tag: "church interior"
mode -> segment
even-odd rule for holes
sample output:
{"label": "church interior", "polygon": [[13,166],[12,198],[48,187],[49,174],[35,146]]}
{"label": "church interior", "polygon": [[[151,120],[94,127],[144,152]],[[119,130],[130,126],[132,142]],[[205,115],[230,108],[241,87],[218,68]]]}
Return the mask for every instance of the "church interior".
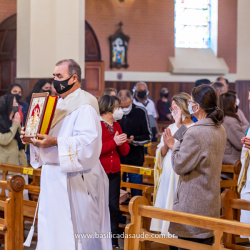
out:
{"label": "church interior", "polygon": [[[250,121],[250,0],[79,0],[0,0],[0,98],[8,94],[12,84],[18,84],[23,91],[19,101],[27,104],[38,81],[45,79],[51,86],[50,94],[54,90],[53,79],[53,70],[59,60],[72,59],[79,64],[82,70],[80,79],[81,89],[95,96],[99,104],[105,90],[114,90],[123,111],[135,104],[135,100],[126,106],[131,93],[147,114],[154,140],[142,144],[133,144],[134,136],[127,139],[130,150],[139,145],[143,148],[143,164],[138,164],[120,154],[119,211],[117,226],[119,223],[119,234],[124,235],[114,244],[112,240],[113,249],[137,250],[184,249],[250,249],[250,180],[248,137]],[[218,195],[219,216],[213,216],[206,212],[202,213],[175,209],[171,210],[155,205],[155,194],[159,186],[157,180],[163,182],[164,167],[163,151],[159,151],[159,145],[169,145],[163,138],[167,133],[167,128],[176,123],[173,118],[173,101],[178,107],[179,94],[186,93],[194,99],[190,100],[197,104],[193,93],[199,79],[203,85],[225,87],[226,92],[220,92],[214,87],[218,103],[215,110],[222,109],[226,118],[225,105],[220,95],[234,99],[236,111],[233,116],[241,126],[242,133],[235,128],[231,121],[226,125],[232,129],[227,131],[224,119],[227,144],[222,163],[215,167],[222,170],[218,178]],[[37,226],[39,219],[36,214],[42,172],[41,168],[33,169],[26,150],[28,166],[7,161],[0,155],[0,248],[10,250],[35,249],[39,238]],[[154,219],[161,221],[170,221],[170,225],[179,223],[206,230],[213,231],[213,243],[188,241],[192,236],[165,237],[161,233],[161,229],[152,229]],[[187,176],[195,170],[191,169],[185,173],[174,173],[177,177],[177,190],[187,183]],[[162,99],[167,105],[167,113],[161,121],[157,102]],[[31,247],[23,246],[33,222],[35,221],[34,235],[31,239]],[[150,101],[154,107],[155,115],[153,115],[156,131],[152,129],[150,108],[145,107]],[[138,88],[140,84],[146,86],[145,103],[140,98]],[[0,131],[0,154],[7,150],[6,143],[1,142],[2,129]],[[141,182],[128,182],[129,176],[141,176]],[[235,154],[238,158],[232,162],[225,161],[225,153],[229,158]],[[193,184],[192,188],[197,188],[197,197],[206,184],[200,186]],[[214,209],[205,202],[197,207],[204,207],[204,211]],[[204,179],[204,183],[215,186],[215,179]],[[244,175],[244,188],[239,191],[239,186]],[[209,151],[197,164],[202,164],[203,159],[210,155]],[[121,96],[124,90],[128,90],[124,100]],[[18,178],[19,175],[26,175],[28,180]],[[139,190],[139,195],[134,197],[133,190]],[[204,142],[213,135],[205,134]],[[190,112],[189,99],[185,109]],[[194,175],[189,182],[200,178]],[[140,233],[139,237],[125,237]],[[168,196],[167,190],[159,194]],[[68,250],[81,250],[79,246]],[[169,155],[169,164],[174,164]],[[220,157],[216,152],[213,158]],[[0,101],[0,120],[2,110]],[[204,177],[206,170],[200,172]],[[188,203],[194,202],[186,197]],[[134,124],[140,123],[139,117]],[[89,249],[82,244],[82,249]],[[25,190],[28,199],[24,198]],[[133,124],[128,128],[132,130]],[[207,149],[211,146],[209,141]],[[87,117],[84,122],[89,122]],[[194,157],[187,160],[193,161]]]}

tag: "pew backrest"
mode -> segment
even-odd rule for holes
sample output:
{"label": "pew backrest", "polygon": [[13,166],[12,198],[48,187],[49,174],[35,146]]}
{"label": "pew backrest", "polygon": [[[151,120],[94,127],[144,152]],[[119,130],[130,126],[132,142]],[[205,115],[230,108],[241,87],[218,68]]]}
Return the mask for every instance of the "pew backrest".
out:
{"label": "pew backrest", "polygon": [[[125,250],[135,250],[139,249],[140,242],[148,241],[152,241],[164,244],[183,248],[188,249],[195,249],[214,250],[225,249],[221,241],[224,232],[226,233],[244,235],[250,237],[250,225],[248,224],[232,221],[224,220],[216,218],[175,211],[167,210],[149,206],[148,200],[144,197],[133,197],[130,202],[129,207],[129,211],[131,214],[131,224],[128,224],[125,229]],[[160,236],[156,234],[147,231],[144,225],[145,224],[144,220],[152,218],[198,227],[209,229],[214,231],[214,235],[215,239],[214,244],[210,246],[175,238]],[[132,235],[137,237],[130,236]]]}
{"label": "pew backrest", "polygon": [[[225,211],[225,219],[228,220],[235,221],[239,221],[240,217],[239,219],[240,211],[243,210],[250,211],[250,201],[239,199],[239,194],[236,192],[232,190],[224,190],[222,194],[221,195],[221,203],[222,207]],[[234,249],[236,241],[236,233],[231,234],[227,233],[225,235],[225,246]],[[247,247],[243,248],[241,249],[250,249],[250,247],[246,248]]]}
{"label": "pew backrest", "polygon": [[143,166],[146,167],[150,168],[154,168],[155,162],[155,157],[154,156],[146,155],[145,156],[144,162]]}
{"label": "pew backrest", "polygon": [[[154,187],[149,185],[139,184],[132,183],[126,182],[122,180],[123,174],[123,173],[127,173],[142,174],[143,176],[147,176],[147,178],[153,179],[154,177],[154,169],[142,167],[134,166],[129,165],[121,164],[121,188],[125,188],[129,191],[132,189],[142,190],[142,194],[149,202],[150,204],[152,201],[152,194],[154,191]],[[128,205],[120,205],[120,209],[124,214],[124,215],[128,216],[130,215],[129,212]]]}
{"label": "pew backrest", "polygon": [[221,180],[220,185],[222,189],[230,189],[236,191],[237,189],[238,178],[241,170],[241,163],[242,162],[238,161],[233,165],[224,165],[223,163],[221,173],[227,173],[232,174],[233,178],[230,180]]}
{"label": "pew backrest", "polygon": [[[136,166],[121,164],[121,178],[123,175],[123,173],[127,173],[142,174],[142,175],[148,177],[146,178],[153,179],[154,177],[154,169],[150,168]],[[140,190],[144,190],[150,186],[148,185],[131,183],[127,182],[124,182],[122,179],[121,181],[121,188],[131,188]]]}

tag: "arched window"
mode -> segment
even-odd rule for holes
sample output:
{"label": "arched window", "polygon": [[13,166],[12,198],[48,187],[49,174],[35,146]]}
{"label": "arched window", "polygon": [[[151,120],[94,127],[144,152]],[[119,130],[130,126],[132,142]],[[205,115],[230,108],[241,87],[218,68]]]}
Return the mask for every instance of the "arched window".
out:
{"label": "arched window", "polygon": [[175,0],[175,47],[182,48],[210,48],[211,26],[211,0]]}

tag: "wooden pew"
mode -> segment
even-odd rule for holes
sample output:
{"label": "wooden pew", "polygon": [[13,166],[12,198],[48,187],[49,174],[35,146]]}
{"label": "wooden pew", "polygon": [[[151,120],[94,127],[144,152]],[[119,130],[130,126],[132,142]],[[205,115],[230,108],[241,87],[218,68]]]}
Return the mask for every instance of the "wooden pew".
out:
{"label": "wooden pew", "polygon": [[[37,191],[33,191],[33,187],[32,189],[31,186],[38,186],[40,183],[41,172],[41,168],[37,169],[34,169],[30,166],[26,167],[15,165],[0,163],[0,170],[3,171],[3,180],[6,180],[8,173],[8,172],[12,172],[22,174],[24,174],[24,170],[29,170],[29,176],[32,177],[32,182],[28,185],[30,185],[30,189],[28,186],[29,196],[31,199],[32,200],[37,201],[38,197]],[[0,199],[3,198],[5,198],[5,191],[3,188],[0,195]],[[26,187],[25,189],[27,189]]]}
{"label": "wooden pew", "polygon": [[147,147],[147,152],[149,156],[151,156],[155,157],[156,155],[157,145],[158,147],[159,142],[152,142],[148,148]]}
{"label": "wooden pew", "polygon": [[161,133],[165,131],[163,130],[169,126],[169,125],[173,123],[173,121],[161,121],[157,122],[159,132]]}
{"label": "wooden pew", "polygon": [[[135,166],[125,165],[121,164],[121,177],[124,172],[130,173],[134,173],[138,174],[143,173],[146,179],[153,182],[154,176],[154,169]],[[33,174],[31,170],[30,176],[33,176],[33,180],[31,184],[25,185],[25,189],[27,189],[33,196],[37,197],[39,196],[40,188],[38,185],[40,183],[41,169],[34,169],[30,167],[27,168],[33,169]],[[151,201],[151,195],[154,191],[153,186],[141,184],[128,183],[121,180],[121,187],[130,189],[132,188],[142,190],[143,195],[149,200]],[[34,216],[37,202],[24,200],[23,202],[24,206],[23,208],[24,220],[29,221],[33,221]],[[22,174],[25,167],[7,164],[0,164],[0,170],[4,170],[4,177],[6,178],[8,171]],[[128,205],[120,205],[120,209],[125,215],[130,216],[128,209]],[[0,197],[0,199],[6,199],[5,195]],[[3,210],[3,208],[0,204],[0,210]]]}
{"label": "wooden pew", "polygon": [[[40,187],[38,186],[40,183],[41,169],[34,169],[31,167],[26,167],[15,165],[6,164],[0,163],[0,168],[3,172],[3,180],[6,180],[8,172],[12,172],[16,173],[23,174],[25,168],[26,169],[30,169],[30,173],[29,175],[33,177],[33,181],[28,185],[25,184],[24,189],[28,190],[29,192],[29,196],[31,193],[31,197],[33,197],[34,201],[23,200],[23,220],[33,222],[33,218],[34,218],[37,201],[40,191]],[[4,200],[8,197],[5,196],[5,190],[3,187],[1,192],[0,199],[0,200]],[[4,206],[0,203],[0,211],[4,211]]]}
{"label": "wooden pew", "polygon": [[[154,187],[152,186],[141,184],[137,184],[125,182],[122,179],[121,181],[121,188],[134,189],[142,190],[142,194],[149,202],[151,205],[152,196],[153,191],[154,193]],[[123,173],[127,173],[142,174],[148,178],[151,179],[155,178],[154,177],[154,169],[141,167],[122,164],[121,165],[121,178],[123,175]],[[128,205],[120,205],[120,210],[124,216],[130,216],[129,212]]]}
{"label": "wooden pew", "polygon": [[229,173],[233,174],[233,179],[231,180],[221,180],[220,184],[221,188],[226,189],[230,189],[236,191],[237,189],[238,178],[241,170],[241,163],[242,162],[238,161],[234,164],[236,165],[222,165],[222,168],[221,173]]}
{"label": "wooden pew", "polygon": [[23,177],[18,175],[13,175],[7,180],[0,180],[0,188],[5,189],[9,191],[7,199],[3,201],[1,199],[0,204],[3,208],[4,214],[4,218],[0,218],[0,234],[4,236],[4,242],[0,242],[5,245],[6,248],[0,247],[0,249],[13,250],[23,250],[23,190],[25,185],[25,181]]}
{"label": "wooden pew", "polygon": [[[232,190],[224,190],[222,194],[221,195],[221,204],[222,206],[225,210],[225,219],[230,220],[235,220],[239,221],[240,219],[239,215],[241,210],[245,210],[250,211],[250,201],[239,199],[239,194],[236,192]],[[250,247],[246,247],[237,245],[234,244],[238,243],[249,242],[249,240],[245,238],[240,238],[238,235],[234,234],[225,234],[225,246],[231,249],[242,250],[250,249]]]}
{"label": "wooden pew", "polygon": [[[138,250],[139,246],[143,249],[145,249],[143,244],[140,244],[145,241],[152,241],[167,245],[179,247],[187,249],[217,250],[224,249],[230,249],[224,247],[221,240],[224,232],[229,234],[233,234],[244,235],[250,237],[250,225],[243,223],[204,216],[168,210],[156,208],[149,205],[148,200],[144,197],[133,197],[130,202],[129,207],[129,211],[131,215],[131,223],[126,226],[125,231],[125,246],[124,250]],[[165,238],[156,234],[150,232],[145,228],[146,220],[151,219],[149,218],[154,218],[187,225],[205,228],[214,231],[214,235],[215,239],[213,246],[210,246],[175,238]],[[140,237],[133,237],[133,235],[140,236],[144,234],[144,238]]]}
{"label": "wooden pew", "polygon": [[145,155],[145,157],[143,158],[145,158],[144,162],[143,167],[154,168],[155,161],[155,157],[153,156]]}

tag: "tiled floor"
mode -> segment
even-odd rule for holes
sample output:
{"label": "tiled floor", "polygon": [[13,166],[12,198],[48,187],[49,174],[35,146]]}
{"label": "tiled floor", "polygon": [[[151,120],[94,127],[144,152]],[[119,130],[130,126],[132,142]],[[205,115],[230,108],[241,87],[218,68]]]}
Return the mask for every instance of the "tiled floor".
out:
{"label": "tiled floor", "polygon": [[[28,231],[31,226],[31,224],[32,223],[29,222],[25,223],[25,240],[28,234],[30,232]],[[34,241],[32,241],[32,243],[30,247],[24,247],[24,250],[35,250],[36,248],[36,244],[38,244]],[[119,239],[119,243],[120,249],[124,249],[124,241],[123,239]],[[37,236],[36,232],[35,234],[34,232],[34,236]],[[35,231],[37,231],[36,228]]]}
{"label": "tiled floor", "polygon": [[[24,247],[24,250],[35,250],[36,248],[36,242],[32,242],[32,243],[31,247]],[[119,240],[119,245],[121,249],[125,249],[123,248],[124,244],[124,241],[123,240]]]}
{"label": "tiled floor", "polygon": [[[36,248],[36,242],[33,241],[31,245],[31,247],[24,247],[24,250],[35,250]],[[119,245],[121,249],[124,249],[124,241],[123,239],[119,239]],[[26,229],[29,229],[31,225],[31,224],[29,221],[25,226]],[[156,247],[160,247],[159,246],[157,243],[153,243],[152,245],[152,249]],[[25,234],[27,237],[28,233],[28,230],[25,230]],[[250,244],[250,243],[246,243],[248,244],[244,244],[244,246],[248,246],[249,248]],[[169,249],[167,248],[162,248],[165,249]],[[36,233],[33,235],[37,235]]]}

